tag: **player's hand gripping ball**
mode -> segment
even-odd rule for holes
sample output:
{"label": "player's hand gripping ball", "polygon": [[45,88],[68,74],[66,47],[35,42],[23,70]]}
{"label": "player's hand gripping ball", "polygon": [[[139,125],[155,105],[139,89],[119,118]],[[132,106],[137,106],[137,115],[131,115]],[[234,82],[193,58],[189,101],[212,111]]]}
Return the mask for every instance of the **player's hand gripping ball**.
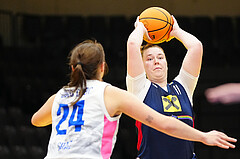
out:
{"label": "player's hand gripping ball", "polygon": [[143,38],[146,42],[155,44],[162,43],[162,42],[170,40],[169,37],[169,35],[172,29],[173,25],[173,19],[169,12],[162,8],[158,7],[151,7],[146,9],[140,14],[139,19],[139,21],[143,23],[148,32],[149,36],[152,40],[150,42],[146,36],[143,37]]}

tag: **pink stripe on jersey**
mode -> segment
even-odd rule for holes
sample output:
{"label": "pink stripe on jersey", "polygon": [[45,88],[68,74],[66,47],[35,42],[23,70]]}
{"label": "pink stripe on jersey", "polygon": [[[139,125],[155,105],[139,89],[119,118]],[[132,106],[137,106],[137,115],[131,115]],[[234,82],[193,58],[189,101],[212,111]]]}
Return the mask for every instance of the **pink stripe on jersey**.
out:
{"label": "pink stripe on jersey", "polygon": [[113,139],[117,125],[117,121],[114,121],[112,122],[107,119],[105,115],[104,116],[104,127],[102,139],[102,143],[101,152],[103,159],[109,159],[111,155],[112,151],[113,143],[112,144],[113,140]]}

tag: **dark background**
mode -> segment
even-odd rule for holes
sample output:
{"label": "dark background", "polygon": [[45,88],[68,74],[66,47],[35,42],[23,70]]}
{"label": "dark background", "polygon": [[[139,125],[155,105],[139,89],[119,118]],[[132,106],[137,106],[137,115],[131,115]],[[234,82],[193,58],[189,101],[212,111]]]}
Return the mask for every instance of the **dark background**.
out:
{"label": "dark background", "polygon": [[[71,13],[71,9],[67,10],[63,10],[61,5],[55,1],[55,5],[42,9],[29,4],[23,4],[15,7],[10,3],[3,3],[6,7],[0,6],[0,72],[1,76],[0,81],[2,85],[0,91],[0,158],[34,158],[38,159],[43,158],[46,154],[48,141],[51,129],[51,126],[40,128],[33,127],[30,122],[32,116],[52,94],[56,93],[62,86],[67,84],[69,79],[68,75],[70,71],[67,64],[67,57],[70,50],[78,43],[86,39],[94,38],[104,45],[106,55],[106,59],[110,69],[109,73],[103,80],[121,88],[126,89],[125,81],[126,71],[126,44],[127,38],[133,29],[133,25],[137,15],[148,5],[139,4],[140,7],[134,6],[133,12],[117,8],[117,4],[122,5],[120,1],[115,1],[114,5],[118,11],[114,12],[114,8],[105,7],[106,13],[100,14],[98,10],[93,11],[90,6],[88,9],[79,7],[79,14],[77,14],[76,5]],[[191,1],[192,6],[192,10],[188,12],[181,10],[177,7],[177,2],[172,1],[168,3],[164,2],[166,8],[174,14],[180,26],[197,37],[202,41],[204,48],[204,54],[202,68],[198,84],[194,95],[195,127],[203,131],[209,131],[214,129],[222,131],[229,135],[239,139],[240,125],[240,108],[239,104],[231,105],[211,104],[207,102],[204,93],[207,88],[230,82],[239,82],[240,77],[239,73],[240,25],[240,16],[238,12],[230,11],[231,7],[224,7],[224,12],[220,12],[221,8],[216,7],[216,12],[212,10],[207,11],[198,7],[200,15],[194,10],[195,4],[201,1]],[[111,159],[132,159],[136,157],[136,143],[137,139],[136,130],[134,124],[135,121],[128,117],[123,115],[120,121],[120,126],[117,142]],[[182,60],[186,52],[184,46],[174,39],[169,42],[160,44],[165,51],[169,66],[169,81],[173,79],[177,74],[180,68]],[[196,143],[195,150],[199,159],[240,159],[239,143],[236,144],[237,148],[230,150],[225,150],[215,147],[210,147],[206,146],[201,143]],[[240,8],[238,3],[231,4],[232,8]],[[155,6],[161,6],[161,4],[157,5],[157,1],[153,1]],[[82,11],[89,9],[89,14]],[[135,4],[129,3],[130,7]],[[103,4],[109,2],[105,0]],[[187,9],[191,7],[186,5]],[[86,5],[86,1],[82,2]],[[54,8],[53,12],[50,8]]]}

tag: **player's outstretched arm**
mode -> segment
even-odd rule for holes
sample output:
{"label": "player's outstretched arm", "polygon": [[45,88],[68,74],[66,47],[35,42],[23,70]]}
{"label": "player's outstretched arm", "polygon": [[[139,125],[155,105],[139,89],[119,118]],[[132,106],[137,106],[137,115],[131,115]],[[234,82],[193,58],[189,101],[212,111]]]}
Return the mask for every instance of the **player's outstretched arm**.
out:
{"label": "player's outstretched arm", "polygon": [[213,131],[206,133],[200,131],[191,127],[184,123],[174,118],[163,115],[155,111],[143,103],[130,93],[124,90],[122,90],[112,86],[108,86],[105,90],[104,97],[105,103],[107,110],[111,116],[114,116],[123,113],[157,130],[167,134],[171,136],[187,140],[201,142],[207,145],[212,146],[216,146],[227,149],[229,148],[235,148],[235,146],[229,142],[236,142],[236,139],[229,137],[223,133],[217,131]]}
{"label": "player's outstretched arm", "polygon": [[230,148],[235,148],[235,146],[229,142],[236,142],[237,140],[233,138],[229,137],[225,134],[221,132],[213,130],[214,131],[212,131],[205,133],[205,137],[203,141],[201,142],[203,143],[210,146],[217,146],[221,148],[227,149]]}
{"label": "player's outstretched arm", "polygon": [[52,117],[51,113],[53,102],[55,98],[56,95],[55,94],[51,96],[46,102],[32,117],[31,121],[32,125],[39,127],[41,127],[49,125],[52,123]]}

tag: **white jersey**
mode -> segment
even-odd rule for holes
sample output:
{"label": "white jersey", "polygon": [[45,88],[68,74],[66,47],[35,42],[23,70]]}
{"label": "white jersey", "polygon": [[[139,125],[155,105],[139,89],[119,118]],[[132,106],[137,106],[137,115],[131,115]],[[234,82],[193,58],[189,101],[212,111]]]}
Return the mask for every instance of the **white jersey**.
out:
{"label": "white jersey", "polygon": [[96,80],[87,80],[87,89],[85,93],[82,97],[73,107],[69,105],[78,98],[79,89],[74,93],[72,93],[73,88],[63,88],[57,92],[53,105],[52,110],[52,131],[48,147],[48,151],[45,159],[61,159],[65,158],[80,159],[109,159],[116,141],[116,138],[120,116],[112,118],[108,113],[105,106],[104,101],[104,93],[105,87],[110,84]]}

